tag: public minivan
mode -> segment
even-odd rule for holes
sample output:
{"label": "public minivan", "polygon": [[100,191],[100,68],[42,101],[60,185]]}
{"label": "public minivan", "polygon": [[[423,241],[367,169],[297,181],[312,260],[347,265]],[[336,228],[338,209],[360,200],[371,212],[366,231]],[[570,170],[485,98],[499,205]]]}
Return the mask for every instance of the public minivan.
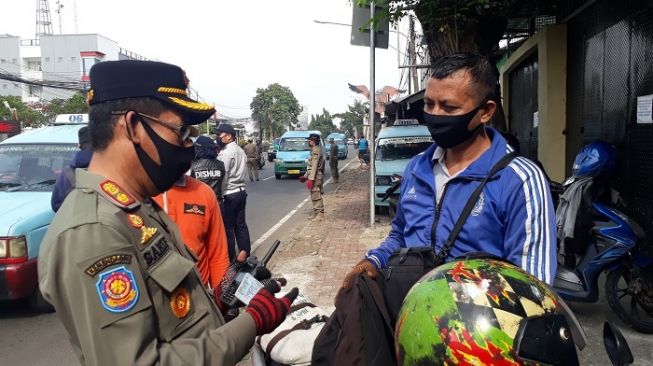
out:
{"label": "public minivan", "polygon": [[59,115],[54,122],[42,128],[30,130],[0,142],[0,211],[0,300],[12,300],[27,298],[34,309],[43,311],[52,309],[42,297],[38,287],[37,262],[41,242],[54,215],[51,206],[51,195],[57,177],[78,151],[78,129],[88,124],[88,115]]}
{"label": "public minivan", "polygon": [[417,120],[413,119],[396,120],[393,126],[385,127],[380,130],[376,141],[375,160],[375,170],[376,174],[375,191],[375,205],[377,208],[390,206],[388,200],[380,201],[384,196],[386,191],[392,184],[393,175],[403,175],[405,169],[410,159],[423,151],[431,145],[433,141],[427,127],[423,125],[419,125]]}
{"label": "public minivan", "polygon": [[280,139],[275,162],[275,178],[280,180],[283,175],[300,176],[306,172],[311,149],[308,142],[309,135],[314,133],[320,135],[321,142],[320,145],[323,150],[323,156],[326,156],[326,151],[324,141],[320,132],[316,130],[311,131],[302,130],[304,131],[288,131],[283,134]]}

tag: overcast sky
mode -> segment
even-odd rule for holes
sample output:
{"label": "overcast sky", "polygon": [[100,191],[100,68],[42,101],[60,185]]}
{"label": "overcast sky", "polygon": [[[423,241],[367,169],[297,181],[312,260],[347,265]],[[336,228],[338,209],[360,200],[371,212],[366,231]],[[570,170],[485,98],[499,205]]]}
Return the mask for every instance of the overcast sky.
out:
{"label": "overcast sky", "polygon": [[[202,98],[216,105],[219,112],[228,116],[243,117],[249,116],[249,105],[257,88],[276,82],[289,87],[302,105],[308,105],[310,114],[320,113],[323,107],[332,113],[344,111],[359,95],[348,90],[347,83],[369,85],[369,48],[349,45],[350,27],[315,24],[314,19],[351,24],[352,8],[348,0],[112,0],[76,0],[78,33],[98,33],[115,41],[121,46],[149,58],[176,64],[185,69],[193,87],[198,90]],[[35,31],[36,2],[32,0],[0,0],[0,33],[7,33],[33,39]],[[379,48],[376,53],[376,85],[378,89],[385,85],[398,86],[401,72],[397,67],[397,50]],[[75,33],[75,0],[60,0],[64,5],[62,12],[63,33]],[[54,34],[59,32],[58,16],[54,11],[56,0],[49,0]],[[396,46],[397,36],[391,33],[390,44]]]}

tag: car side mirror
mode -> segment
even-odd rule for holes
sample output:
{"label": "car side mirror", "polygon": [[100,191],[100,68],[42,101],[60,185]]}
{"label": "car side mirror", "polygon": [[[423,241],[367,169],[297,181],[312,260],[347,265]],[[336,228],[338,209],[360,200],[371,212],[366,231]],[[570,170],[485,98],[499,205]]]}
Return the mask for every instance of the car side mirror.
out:
{"label": "car side mirror", "polygon": [[603,328],[603,340],[606,351],[611,362],[615,366],[623,366],[632,364],[634,360],[631,350],[625,338],[619,328],[606,321]]}

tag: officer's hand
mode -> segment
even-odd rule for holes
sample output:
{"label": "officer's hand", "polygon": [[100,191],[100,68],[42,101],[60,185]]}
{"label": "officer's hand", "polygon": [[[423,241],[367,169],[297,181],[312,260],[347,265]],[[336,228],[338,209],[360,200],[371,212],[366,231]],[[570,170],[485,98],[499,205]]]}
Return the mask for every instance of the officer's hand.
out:
{"label": "officer's hand", "polygon": [[307,181],[307,177],[306,176],[303,176],[299,177],[299,180],[301,183],[305,183]]}
{"label": "officer's hand", "polygon": [[294,288],[282,298],[276,298],[267,288],[261,288],[258,292],[251,300],[245,310],[254,319],[256,328],[256,334],[259,335],[270,333],[283,322],[289,310],[290,306],[298,294],[298,289]]}
{"label": "officer's hand", "polygon": [[307,188],[310,190],[312,190],[314,186],[314,180],[308,180],[306,183]]}
{"label": "officer's hand", "polygon": [[367,259],[363,259],[353,267],[350,271],[345,277],[342,286],[343,289],[348,289],[352,286],[354,278],[361,273],[366,273],[371,278],[375,278],[378,273],[377,269],[373,263]]}

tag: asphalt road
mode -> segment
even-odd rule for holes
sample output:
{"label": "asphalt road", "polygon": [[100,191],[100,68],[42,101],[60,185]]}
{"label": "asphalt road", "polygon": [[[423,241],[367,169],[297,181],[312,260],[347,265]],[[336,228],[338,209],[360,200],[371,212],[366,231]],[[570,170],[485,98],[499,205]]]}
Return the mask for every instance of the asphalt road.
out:
{"label": "asphalt road", "polygon": [[[65,330],[55,314],[37,314],[30,310],[25,302],[0,302],[0,365],[24,366],[55,365],[77,365],[77,360],[73,353]],[[275,234],[265,235],[276,225],[279,231],[288,228],[290,222],[279,223],[308,196],[306,188],[295,179],[286,177],[280,180],[274,178],[273,163],[266,162],[265,168],[259,171],[261,181],[249,183],[247,189],[248,194],[247,217],[252,243],[261,244],[255,254],[260,255],[275,238]],[[602,297],[597,304],[574,303],[570,305],[587,333],[589,345],[580,355],[580,365],[610,365],[609,361],[603,349],[601,334],[604,320],[609,320],[621,328],[635,356],[635,365],[653,365],[653,336],[641,334],[624,327]],[[290,220],[304,220],[306,208],[310,207],[309,201]],[[340,168],[355,158],[355,150],[349,149],[349,160],[340,162]],[[328,192],[334,187],[328,184],[324,190]],[[331,176],[328,167],[326,180]],[[262,236],[268,239],[261,240]]]}
{"label": "asphalt road", "polygon": [[[67,333],[55,314],[38,314],[30,310],[26,302],[0,302],[0,366],[38,366],[43,365],[66,366],[78,364],[69,342]],[[252,244],[259,242],[267,246],[274,240],[274,234],[268,235],[268,240],[258,240],[303,201],[309,196],[305,186],[298,182],[297,178],[287,177],[277,180],[274,176],[274,163],[267,162],[259,174],[259,181],[249,182],[247,188],[248,197],[246,218],[249,226]],[[357,157],[354,150],[350,148],[347,160],[340,161],[340,167]],[[296,215],[291,220],[304,220],[303,209]],[[331,176],[327,166],[325,181]],[[325,191],[330,191],[333,187],[327,184]],[[310,207],[309,201],[304,207]]]}

